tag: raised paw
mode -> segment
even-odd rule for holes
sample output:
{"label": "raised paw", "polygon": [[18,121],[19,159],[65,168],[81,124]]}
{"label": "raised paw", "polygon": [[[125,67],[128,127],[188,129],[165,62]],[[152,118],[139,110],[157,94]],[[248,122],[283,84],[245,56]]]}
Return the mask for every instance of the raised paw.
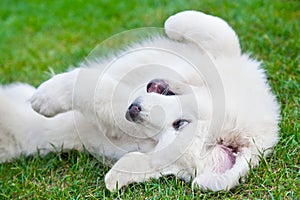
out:
{"label": "raised paw", "polygon": [[198,44],[201,48],[207,51],[215,57],[222,55],[236,55],[236,56],[240,55],[240,48],[238,39],[233,29],[221,18],[205,14],[201,12],[190,10],[192,11],[186,11],[180,12],[170,17],[166,20],[164,25],[165,31],[168,37],[174,40],[180,41],[185,40]]}
{"label": "raised paw", "polygon": [[72,87],[68,86],[69,84],[69,80],[65,80],[64,74],[60,74],[62,75],[57,75],[55,76],[51,79],[45,82],[41,85],[39,87],[37,90],[30,99],[30,102],[33,109],[37,112],[45,116],[50,117],[51,117],[59,113],[61,113],[71,109],[72,105]]}

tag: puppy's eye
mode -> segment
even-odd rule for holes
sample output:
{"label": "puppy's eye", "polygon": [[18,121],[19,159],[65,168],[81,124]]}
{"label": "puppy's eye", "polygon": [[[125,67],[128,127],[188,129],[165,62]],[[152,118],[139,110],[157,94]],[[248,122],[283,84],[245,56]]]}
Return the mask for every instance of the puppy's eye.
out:
{"label": "puppy's eye", "polygon": [[174,121],[172,125],[175,130],[178,130],[182,128],[191,122],[190,121],[190,120],[183,119],[179,119],[175,121]]}

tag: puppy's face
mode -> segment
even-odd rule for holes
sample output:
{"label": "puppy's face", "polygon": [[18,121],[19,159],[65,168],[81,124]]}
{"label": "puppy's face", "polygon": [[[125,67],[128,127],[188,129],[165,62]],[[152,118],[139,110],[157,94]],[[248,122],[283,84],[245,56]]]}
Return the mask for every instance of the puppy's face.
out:
{"label": "puppy's face", "polygon": [[137,124],[143,126],[143,130],[149,136],[157,141],[156,145],[149,155],[155,160],[158,168],[162,168],[170,170],[174,174],[181,173],[180,177],[187,180],[194,175],[196,168],[206,162],[201,162],[206,155],[205,142],[209,136],[208,127],[210,126],[212,113],[212,103],[210,94],[206,86],[194,87],[186,83],[181,83],[176,81],[156,79],[149,82],[146,88],[148,92],[134,100],[128,108],[126,115],[127,120]]}
{"label": "puppy's face", "polygon": [[205,88],[195,88],[185,83],[170,80],[154,79],[148,83],[146,88],[147,94],[141,96],[132,102],[126,113],[126,119],[129,121],[140,124],[155,133],[151,134],[159,137],[163,134],[174,134],[182,132],[192,126],[200,120],[204,120],[209,116],[210,108],[210,104],[209,95]]}

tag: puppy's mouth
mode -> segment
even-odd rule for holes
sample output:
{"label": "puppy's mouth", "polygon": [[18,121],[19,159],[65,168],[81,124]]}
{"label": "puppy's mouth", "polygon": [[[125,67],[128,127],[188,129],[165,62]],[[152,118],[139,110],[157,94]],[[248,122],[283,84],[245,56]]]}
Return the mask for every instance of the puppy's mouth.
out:
{"label": "puppy's mouth", "polygon": [[147,93],[156,93],[167,96],[174,95],[176,94],[172,91],[171,91],[169,86],[164,80],[160,79],[154,79],[150,81],[147,85]]}
{"label": "puppy's mouth", "polygon": [[[176,95],[170,88],[168,84],[164,80],[160,79],[153,79],[148,83],[146,89],[148,94],[149,93],[155,93],[160,94],[166,96]],[[137,99],[130,105],[126,113],[125,118],[129,121],[133,122],[140,123],[144,122],[143,117],[143,113],[145,116],[145,112],[142,108],[140,103],[141,103],[139,99]]]}
{"label": "puppy's mouth", "polygon": [[[170,90],[170,86],[164,80],[160,79],[152,79],[147,85],[147,93],[155,93],[167,96],[175,95],[175,93],[174,92]],[[131,104],[127,110],[125,117],[128,121],[135,122],[140,123],[138,122],[143,122],[143,120],[141,116],[142,107],[141,106],[139,100],[137,100]]]}

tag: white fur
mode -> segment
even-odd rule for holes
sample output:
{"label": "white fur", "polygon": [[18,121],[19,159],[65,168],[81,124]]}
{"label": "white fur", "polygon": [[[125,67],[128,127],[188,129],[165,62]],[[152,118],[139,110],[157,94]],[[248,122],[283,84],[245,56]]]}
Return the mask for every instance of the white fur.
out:
{"label": "white fur", "polygon": [[[260,63],[242,54],[237,36],[230,26],[222,19],[194,11],[185,11],[170,17],[165,23],[166,37],[156,37],[134,45],[120,53],[109,58],[100,59],[72,71],[55,76],[41,85],[30,100],[33,108],[40,113],[51,118],[47,118],[34,112],[26,102],[34,89],[26,85],[18,85],[0,89],[0,111],[6,115],[0,115],[0,161],[12,160],[22,154],[29,155],[35,153],[38,147],[44,153],[59,149],[81,149],[83,144],[89,151],[99,156],[103,155],[117,161],[105,177],[105,182],[108,189],[112,191],[130,183],[146,181],[150,178],[158,178],[162,175],[172,174],[187,181],[191,179],[201,188],[215,191],[229,189],[239,184],[239,178],[245,176],[249,170],[249,165],[257,166],[260,155],[266,155],[278,140],[279,107],[267,83],[264,72],[260,67]],[[164,79],[178,95],[168,96],[145,92],[146,83],[155,78]],[[142,108],[140,115],[141,121],[137,123],[128,122],[124,117],[129,104],[134,101],[139,102]],[[178,119],[188,119],[190,123],[175,131],[171,124]],[[235,163],[230,161],[230,156],[234,155]],[[218,121],[223,122],[220,127]],[[170,68],[175,74],[170,73]]]}

